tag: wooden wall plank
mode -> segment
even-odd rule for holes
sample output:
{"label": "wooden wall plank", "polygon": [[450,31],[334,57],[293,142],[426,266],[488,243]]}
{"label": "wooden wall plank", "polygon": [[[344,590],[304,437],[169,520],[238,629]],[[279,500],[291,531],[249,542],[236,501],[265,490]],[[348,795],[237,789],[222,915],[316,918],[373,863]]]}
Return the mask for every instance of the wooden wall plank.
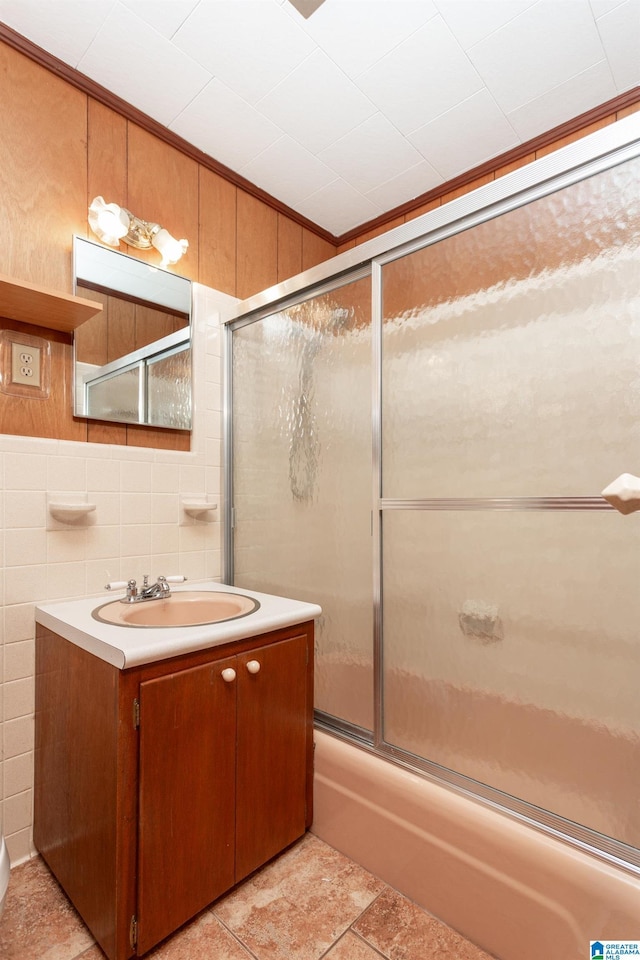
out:
{"label": "wooden wall plank", "polygon": [[190,431],[184,431],[131,425],[127,425],[127,444],[149,448],[158,448],[181,451],[190,451]]}
{"label": "wooden wall plank", "polygon": [[277,230],[277,281],[281,282],[294,276],[302,271],[302,226],[278,213]]}
{"label": "wooden wall plank", "polygon": [[64,293],[72,293],[72,234],[84,231],[86,220],[86,95],[24,56],[0,43],[0,131],[0,221],[5,239],[3,246],[3,272],[9,276],[45,286]]}
{"label": "wooden wall plank", "polygon": [[[179,262],[169,268],[172,272],[198,281],[198,247],[199,187],[198,166],[195,161],[136,125],[129,122],[128,133],[127,174],[128,178],[128,208],[136,216],[147,221],[160,223],[176,239],[188,239],[189,249]],[[159,264],[160,256],[156,250],[134,250],[136,258]]]}
{"label": "wooden wall plank", "polygon": [[72,418],[72,390],[71,373],[72,344],[71,335],[3,319],[0,324],[3,329],[18,330],[49,341],[50,345],[50,377],[51,391],[48,399],[16,397],[4,393],[0,395],[0,433],[25,436],[32,436],[81,441],[86,439],[86,423]]}
{"label": "wooden wall plank", "polygon": [[121,424],[89,420],[87,423],[87,439],[89,442],[106,444],[125,445],[127,442],[127,429],[125,425]]}
{"label": "wooden wall plank", "polygon": [[238,243],[236,296],[244,299],[277,283],[277,212],[261,201],[239,190],[237,198],[237,235]]}
{"label": "wooden wall plank", "polygon": [[237,242],[236,213],[237,187],[218,175],[200,166],[199,223],[199,282],[233,296],[236,292],[236,246]]}
{"label": "wooden wall plank", "polygon": [[86,290],[79,286],[79,295],[89,298],[90,297],[103,305],[103,311],[79,326],[74,332],[74,338],[76,346],[76,356],[81,362],[99,365],[106,364],[110,358],[108,353],[109,327],[110,320],[109,313],[109,298],[105,293]]}
{"label": "wooden wall plank", "polygon": [[302,267],[303,271],[308,269],[335,256],[337,249],[335,245],[328,242],[305,228],[302,233]]}
{"label": "wooden wall plank", "polygon": [[[99,102],[89,98],[88,107],[87,176],[88,176],[87,207],[96,196],[103,196],[106,202],[115,202],[128,208],[127,185],[127,123],[124,118]],[[92,233],[87,225],[85,236],[94,241],[97,239]],[[123,252],[128,252],[127,246],[121,242],[119,249]]]}

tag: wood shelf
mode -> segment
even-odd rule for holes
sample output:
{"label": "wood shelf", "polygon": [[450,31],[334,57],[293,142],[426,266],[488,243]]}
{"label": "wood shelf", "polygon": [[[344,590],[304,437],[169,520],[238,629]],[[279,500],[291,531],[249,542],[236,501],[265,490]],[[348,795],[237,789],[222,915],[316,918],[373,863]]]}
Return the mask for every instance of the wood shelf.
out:
{"label": "wood shelf", "polygon": [[87,320],[102,311],[102,304],[72,295],[64,294],[23,281],[16,280],[0,275],[0,317],[63,332],[70,333]]}

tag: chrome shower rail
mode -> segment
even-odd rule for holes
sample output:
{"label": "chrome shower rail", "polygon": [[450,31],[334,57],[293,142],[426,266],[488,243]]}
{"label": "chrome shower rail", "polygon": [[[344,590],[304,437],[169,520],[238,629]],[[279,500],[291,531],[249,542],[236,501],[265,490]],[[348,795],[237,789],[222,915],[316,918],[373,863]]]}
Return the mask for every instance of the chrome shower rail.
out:
{"label": "chrome shower rail", "polygon": [[433,511],[437,510],[460,511],[537,511],[560,510],[615,510],[612,506],[600,496],[586,496],[584,497],[516,497],[494,498],[421,498],[415,499],[381,498],[379,504],[380,510],[422,510]]}

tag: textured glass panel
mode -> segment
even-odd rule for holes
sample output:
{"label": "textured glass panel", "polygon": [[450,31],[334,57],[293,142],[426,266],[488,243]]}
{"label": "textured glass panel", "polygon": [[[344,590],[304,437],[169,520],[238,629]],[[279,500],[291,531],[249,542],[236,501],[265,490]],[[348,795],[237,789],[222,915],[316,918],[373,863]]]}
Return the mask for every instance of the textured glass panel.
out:
{"label": "textured glass panel", "polygon": [[191,348],[187,346],[181,350],[159,358],[149,363],[147,388],[148,421],[151,425],[179,429],[191,429]]}
{"label": "textured glass panel", "polygon": [[137,366],[123,372],[89,385],[87,389],[87,404],[88,416],[98,417],[105,420],[113,420],[138,423],[143,421],[139,404],[139,392],[141,368]]}
{"label": "textured glass panel", "polygon": [[233,361],[235,556],[235,584],[242,586],[320,603],[324,612],[316,626],[316,708],[363,727],[372,727],[372,691],[371,388],[370,280],[365,278],[236,330],[233,335]]}
{"label": "textured glass panel", "polygon": [[385,511],[384,518],[384,698],[385,740],[413,753],[631,845],[640,847],[640,699],[638,695],[640,598],[640,528],[614,512]]}
{"label": "textured glass panel", "polygon": [[386,265],[383,272],[383,495],[394,498],[548,496],[593,496],[621,472],[633,471],[628,452],[640,446],[640,287],[638,279],[640,236],[640,160],[631,161]]}

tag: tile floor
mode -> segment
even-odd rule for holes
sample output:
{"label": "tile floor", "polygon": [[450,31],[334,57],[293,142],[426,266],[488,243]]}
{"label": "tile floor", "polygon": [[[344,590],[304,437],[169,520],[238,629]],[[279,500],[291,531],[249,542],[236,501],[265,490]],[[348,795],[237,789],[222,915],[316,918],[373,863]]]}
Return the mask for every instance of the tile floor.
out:
{"label": "tile floor", "polygon": [[[316,837],[308,833],[302,840],[220,900],[147,955],[148,960],[362,960],[422,960],[437,956],[441,960],[489,960],[489,956]],[[58,886],[40,857],[12,870],[5,912],[0,923],[0,957],[4,960],[104,960],[104,956]]]}

